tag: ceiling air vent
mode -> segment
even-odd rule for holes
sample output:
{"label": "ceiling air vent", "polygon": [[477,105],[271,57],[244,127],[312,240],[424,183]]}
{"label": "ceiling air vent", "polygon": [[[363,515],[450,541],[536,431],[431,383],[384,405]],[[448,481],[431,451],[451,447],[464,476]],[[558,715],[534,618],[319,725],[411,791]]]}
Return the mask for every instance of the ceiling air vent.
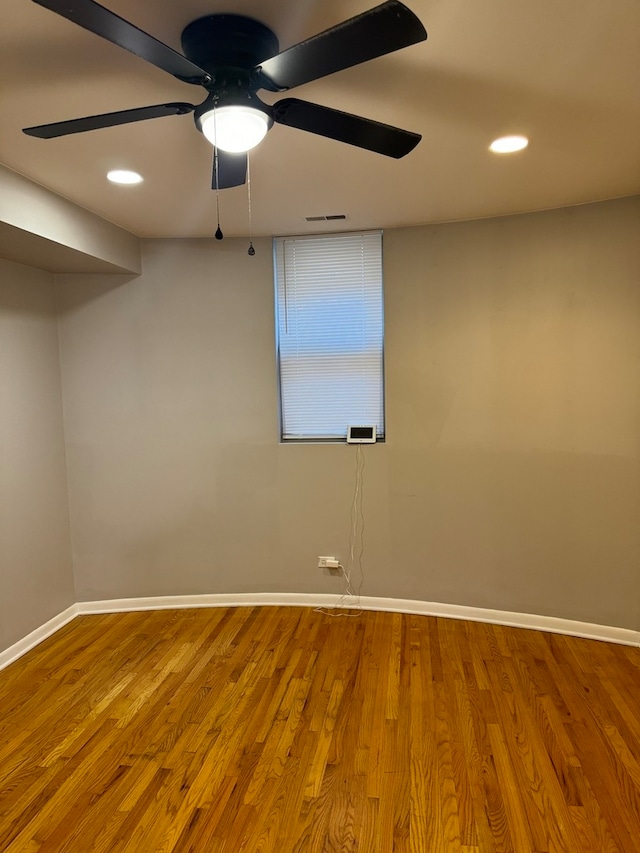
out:
{"label": "ceiling air vent", "polygon": [[330,221],[343,220],[347,220],[347,215],[343,214],[336,214],[332,215],[326,215],[308,216],[304,219],[308,222]]}

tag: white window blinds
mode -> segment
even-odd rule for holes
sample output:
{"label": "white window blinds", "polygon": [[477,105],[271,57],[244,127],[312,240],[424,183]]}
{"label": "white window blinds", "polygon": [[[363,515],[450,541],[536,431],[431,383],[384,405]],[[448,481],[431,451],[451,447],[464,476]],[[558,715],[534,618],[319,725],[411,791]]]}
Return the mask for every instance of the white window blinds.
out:
{"label": "white window blinds", "polygon": [[378,438],[384,438],[382,241],[382,232],[358,233],[275,239],[276,307],[282,438],[317,440],[345,439],[348,425],[375,424]]}

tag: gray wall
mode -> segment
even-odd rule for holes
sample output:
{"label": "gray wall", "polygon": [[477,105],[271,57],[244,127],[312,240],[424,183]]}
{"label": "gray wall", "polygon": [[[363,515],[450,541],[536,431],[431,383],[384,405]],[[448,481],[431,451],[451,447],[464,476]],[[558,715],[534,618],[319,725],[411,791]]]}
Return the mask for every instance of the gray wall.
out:
{"label": "gray wall", "polygon": [[75,602],[72,570],[62,416],[59,356],[55,313],[53,275],[0,259],[0,650],[5,649]]}
{"label": "gray wall", "polygon": [[[363,594],[439,601],[551,615],[640,629],[639,326],[638,198],[502,219],[389,231],[385,235],[387,443],[365,448],[364,503],[366,517]],[[270,241],[256,241],[256,257],[246,256],[246,241],[160,240],[143,243],[143,274],[137,279],[91,276],[58,276],[59,320],[75,572],[78,600],[147,595],[256,591],[342,592],[341,582],[315,568],[317,554],[347,556],[355,472],[355,449],[341,445],[279,445],[278,438]]]}
{"label": "gray wall", "polygon": [[413,596],[557,616],[635,628],[640,628],[640,289],[639,198],[517,217],[394,232],[387,243],[387,273],[390,281],[387,372],[392,553],[398,557],[396,582]]}

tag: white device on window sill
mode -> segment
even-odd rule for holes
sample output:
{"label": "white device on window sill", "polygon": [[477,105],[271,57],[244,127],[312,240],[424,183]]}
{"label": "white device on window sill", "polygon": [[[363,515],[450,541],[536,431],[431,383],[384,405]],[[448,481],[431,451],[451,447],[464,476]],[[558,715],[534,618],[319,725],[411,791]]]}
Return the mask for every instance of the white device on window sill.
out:
{"label": "white device on window sill", "polygon": [[347,443],[354,443],[358,444],[365,443],[376,443],[376,425],[355,425],[353,426],[348,426],[347,435]]}

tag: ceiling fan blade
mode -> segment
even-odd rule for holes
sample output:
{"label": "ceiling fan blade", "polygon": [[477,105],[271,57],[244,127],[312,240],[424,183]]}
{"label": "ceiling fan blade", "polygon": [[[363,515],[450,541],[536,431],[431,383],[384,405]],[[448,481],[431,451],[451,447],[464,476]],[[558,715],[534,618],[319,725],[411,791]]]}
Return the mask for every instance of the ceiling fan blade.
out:
{"label": "ceiling fan blade", "polygon": [[[246,181],[247,165],[247,156],[246,152],[238,153],[231,153],[219,149],[214,149],[212,180],[212,189],[227,189],[243,185]],[[216,155],[218,172],[216,183]]]}
{"label": "ceiling fan blade", "polygon": [[92,0],[33,0],[38,4],[50,10],[138,56],[183,81],[200,84],[211,81],[210,75],[179,53]]}
{"label": "ceiling fan blade", "polygon": [[294,98],[278,101],[273,108],[274,122],[303,130],[391,157],[398,159],[412,151],[421,139],[421,135],[372,120]]}
{"label": "ceiling fan blade", "polygon": [[262,88],[272,91],[286,90],[414,44],[427,38],[426,30],[413,12],[396,0],[388,1],[300,43],[261,63],[257,69]]}
{"label": "ceiling fan blade", "polygon": [[191,112],[195,107],[191,104],[177,102],[125,110],[43,125],[23,129],[24,133],[30,136],[47,139],[103,128],[171,115],[181,115]]}

